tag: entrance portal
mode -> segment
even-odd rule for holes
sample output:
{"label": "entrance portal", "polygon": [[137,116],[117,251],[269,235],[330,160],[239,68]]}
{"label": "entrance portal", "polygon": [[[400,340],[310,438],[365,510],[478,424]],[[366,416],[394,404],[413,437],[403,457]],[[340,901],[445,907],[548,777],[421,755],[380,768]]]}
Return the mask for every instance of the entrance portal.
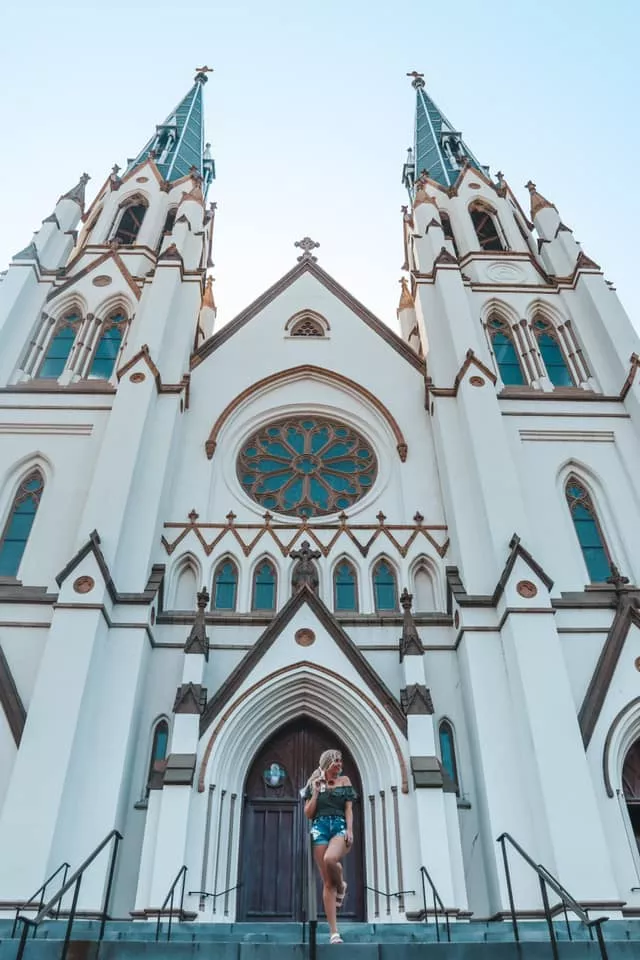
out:
{"label": "entrance portal", "polygon": [[[349,890],[341,916],[350,920],[364,920],[362,798],[362,789],[358,771],[350,753],[333,733],[306,717],[302,717],[278,731],[259,751],[249,771],[245,786],[240,858],[240,898],[238,919],[248,921],[301,921],[303,917],[303,895],[309,826],[304,814],[300,791],[317,765],[319,756],[325,749],[336,748],[342,751],[344,774],[349,777],[360,799],[354,805],[353,848],[343,862]],[[323,916],[321,880],[316,875],[318,914]]]}

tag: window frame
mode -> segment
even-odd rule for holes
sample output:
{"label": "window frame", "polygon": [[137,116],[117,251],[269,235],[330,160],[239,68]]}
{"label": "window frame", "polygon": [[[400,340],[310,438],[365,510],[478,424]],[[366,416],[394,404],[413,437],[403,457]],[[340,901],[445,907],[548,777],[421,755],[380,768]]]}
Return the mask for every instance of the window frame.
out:
{"label": "window frame", "polygon": [[[347,558],[343,556],[335,565],[333,569],[332,579],[333,599],[333,608],[335,613],[342,614],[355,613],[359,612],[359,594],[358,575],[356,566]],[[337,589],[338,585],[337,581],[338,571],[343,566],[348,566],[353,576],[354,606],[347,608],[338,606],[338,593]]]}
{"label": "window frame", "polygon": [[[441,718],[438,724],[438,747],[443,768],[451,780],[455,788],[455,792],[458,797],[461,795],[461,788],[457,755],[456,740],[454,728],[449,718],[445,716]],[[453,775],[445,763],[443,748],[442,749],[443,730],[446,730],[449,736],[451,760],[453,771]]]}
{"label": "window frame", "polygon": [[[278,586],[278,575],[275,563],[268,557],[262,557],[256,564],[252,572],[251,607],[251,612],[264,613],[275,612],[277,608]],[[258,572],[265,565],[270,566],[273,576],[273,605],[270,607],[256,607],[256,587],[261,585],[257,583]]]}
{"label": "window frame", "polygon": [[[17,579],[32,532],[45,488],[46,483],[44,474],[39,467],[35,466],[21,477],[10,503],[0,537],[0,564],[2,560],[2,551],[8,542],[13,542],[16,538],[8,541],[7,536],[20,505],[30,499],[35,499],[35,507],[14,573],[2,573],[0,567],[0,578]],[[27,484],[37,478],[40,485],[35,491],[27,491]]]}
{"label": "window frame", "polygon": [[[530,326],[536,345],[544,373],[554,389],[576,388],[578,385],[568,357],[561,341],[558,329],[547,317],[536,315],[532,320]],[[568,384],[555,384],[551,378],[547,364],[540,341],[540,336],[546,336],[555,343],[557,349],[563,361],[564,367],[570,380]]]}
{"label": "window frame", "polygon": [[[389,613],[398,612],[399,608],[399,600],[398,579],[396,570],[391,561],[384,557],[380,557],[373,566],[371,574],[371,581],[373,594],[374,608],[377,613]],[[384,563],[392,575],[394,594],[394,607],[382,607],[379,605],[376,585],[376,579],[378,568]]]}
{"label": "window frame", "polygon": [[[127,311],[119,307],[113,309],[99,324],[97,328],[96,341],[86,365],[84,379],[110,381],[113,377],[124,346],[130,322],[130,318]],[[121,330],[121,336],[119,346],[113,361],[113,365],[110,374],[105,376],[92,375],[92,370],[98,351],[106,333],[113,328]],[[114,322],[115,316],[122,316],[122,321],[118,323]]]}
{"label": "window frame", "polygon": [[[217,612],[228,613],[237,611],[239,584],[239,568],[235,561],[229,556],[225,556],[219,560],[214,570],[212,581],[211,602],[211,610]],[[217,589],[217,578],[227,564],[231,566],[235,575],[233,599],[233,605],[229,607],[220,607],[216,605]]]}
{"label": "window frame", "polygon": [[[495,254],[503,253],[509,250],[509,246],[502,228],[497,211],[491,206],[479,200],[473,200],[468,207],[468,211],[471,221],[476,239],[481,250],[486,253]],[[474,214],[483,215],[488,217],[493,226],[496,237],[500,245],[499,249],[488,248],[483,245],[478,230],[478,226],[474,218]]]}
{"label": "window frame", "polygon": [[[606,583],[608,578],[594,579],[588,564],[583,545],[580,539],[573,510],[573,505],[582,505],[590,514],[600,541],[602,550],[609,567],[608,576],[611,576],[611,569],[614,563],[592,496],[588,487],[576,474],[572,472],[564,482],[564,496],[569,512],[574,532],[587,573],[590,584]],[[578,497],[570,496],[569,491],[569,486],[575,486],[582,490],[582,496]]]}
{"label": "window frame", "polygon": [[[505,387],[513,387],[528,386],[529,384],[520,352],[518,344],[511,326],[504,318],[492,313],[485,322],[485,329],[490,346],[495,362],[497,372],[502,382]],[[501,363],[498,358],[494,343],[495,335],[502,334],[511,344],[521,374],[522,382],[517,384],[513,383],[509,383],[503,378]]]}
{"label": "window frame", "polygon": [[[119,207],[113,222],[112,227],[109,233],[109,238],[111,242],[116,241],[123,246],[135,246],[138,242],[140,231],[146,218],[149,208],[149,203],[145,197],[139,194],[134,194],[124,199]],[[117,235],[123,219],[128,212],[135,207],[144,207],[144,213],[139,221],[137,230],[134,239],[129,241],[119,239]]]}
{"label": "window frame", "polygon": [[[33,374],[33,379],[58,380],[68,367],[72,356],[78,335],[85,321],[82,311],[78,308],[74,307],[68,309],[53,322],[51,332],[46,339],[46,346],[43,346],[43,354]],[[57,336],[64,329],[69,329],[73,331],[73,337],[60,372],[52,376],[43,375],[42,370],[48,360],[51,348]]]}
{"label": "window frame", "polygon": [[[170,727],[168,718],[162,715],[152,724],[151,744],[147,769],[147,776],[145,788],[145,792],[147,797],[152,789],[161,789],[163,785],[163,777],[169,753]],[[163,724],[166,729],[166,741],[164,755],[161,759],[156,759],[156,746],[159,729]]]}

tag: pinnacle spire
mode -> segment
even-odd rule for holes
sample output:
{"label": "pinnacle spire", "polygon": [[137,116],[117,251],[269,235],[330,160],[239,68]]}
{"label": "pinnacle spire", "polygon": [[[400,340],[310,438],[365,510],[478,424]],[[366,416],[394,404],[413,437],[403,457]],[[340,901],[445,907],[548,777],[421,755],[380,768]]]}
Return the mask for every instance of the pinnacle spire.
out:
{"label": "pinnacle spire", "polygon": [[84,208],[85,200],[85,189],[87,182],[91,179],[89,174],[83,173],[80,178],[78,183],[59,199],[68,199],[76,201],[82,210]]}
{"label": "pinnacle spire", "polygon": [[400,597],[400,603],[403,609],[403,622],[402,635],[400,641],[400,657],[401,661],[406,655],[422,655],[424,652],[424,648],[411,612],[413,597],[405,587]]}
{"label": "pinnacle spire", "polygon": [[401,292],[398,309],[399,312],[405,309],[413,309],[415,305],[413,298],[408,287],[407,281],[405,277],[402,277],[400,281],[401,285]]}
{"label": "pinnacle spire", "polygon": [[537,191],[536,184],[529,180],[527,184],[525,185],[530,194],[531,211],[530,212],[532,221],[538,212],[545,207],[555,209],[555,206],[551,203]]}
{"label": "pinnacle spire", "polygon": [[208,80],[207,74],[213,71],[207,66],[196,69],[196,74],[192,87],[163,123],[157,126],[154,134],[134,160],[130,161],[127,166],[128,172],[149,157],[153,157],[160,173],[167,182],[175,181],[195,171],[202,179],[202,186],[204,195],[215,176],[215,166],[210,154],[210,144],[205,144],[204,133],[203,88]]}
{"label": "pinnacle spire", "polygon": [[403,181],[412,194],[415,181],[424,169],[428,172],[428,177],[446,187],[453,186],[465,162],[486,173],[488,168],[481,165],[464,142],[461,133],[455,129],[426,92],[423,75],[414,71],[406,75],[412,78],[412,85],[416,92],[416,109],[414,131],[414,146],[403,170]]}

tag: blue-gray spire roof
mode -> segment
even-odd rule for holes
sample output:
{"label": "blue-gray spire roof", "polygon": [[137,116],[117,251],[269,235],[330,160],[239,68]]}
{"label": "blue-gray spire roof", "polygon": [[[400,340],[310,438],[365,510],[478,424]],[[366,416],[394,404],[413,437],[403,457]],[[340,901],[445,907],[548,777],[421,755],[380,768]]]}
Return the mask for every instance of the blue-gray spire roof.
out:
{"label": "blue-gray spire roof", "polygon": [[186,176],[194,168],[203,179],[203,190],[204,194],[215,176],[215,167],[209,151],[210,145],[204,143],[203,87],[207,80],[208,67],[197,68],[193,86],[163,123],[156,127],[156,132],[135,159],[128,162],[127,173],[152,154],[159,171],[166,181],[171,182]]}
{"label": "blue-gray spire roof", "polygon": [[423,76],[415,72],[407,75],[412,77],[412,85],[416,91],[416,111],[414,135],[414,146],[405,165],[403,178],[407,187],[411,190],[416,179],[425,171],[431,179],[446,187],[452,186],[456,181],[464,162],[468,161],[479,170],[488,173],[488,168],[481,165],[464,142],[461,133],[456,130],[426,92]]}

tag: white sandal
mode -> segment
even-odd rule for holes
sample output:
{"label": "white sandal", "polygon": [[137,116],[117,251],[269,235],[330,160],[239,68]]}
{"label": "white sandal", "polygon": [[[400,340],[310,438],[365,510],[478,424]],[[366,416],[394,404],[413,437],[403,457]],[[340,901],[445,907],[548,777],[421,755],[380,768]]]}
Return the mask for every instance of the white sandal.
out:
{"label": "white sandal", "polygon": [[330,936],[330,944],[339,944],[344,942],[338,932],[335,933]]}

